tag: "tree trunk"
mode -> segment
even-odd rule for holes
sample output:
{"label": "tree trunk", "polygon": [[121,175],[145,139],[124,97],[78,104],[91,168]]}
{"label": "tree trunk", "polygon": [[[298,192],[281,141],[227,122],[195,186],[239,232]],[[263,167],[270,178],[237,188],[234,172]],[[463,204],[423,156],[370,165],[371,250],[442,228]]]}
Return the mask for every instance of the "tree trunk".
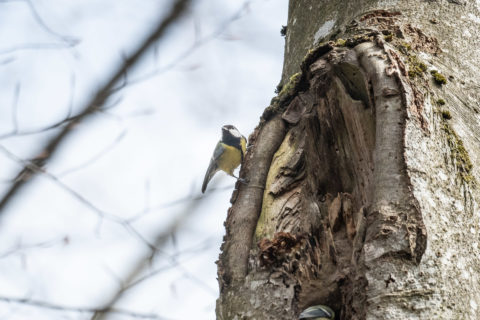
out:
{"label": "tree trunk", "polygon": [[335,311],[337,319],[477,319],[480,302],[480,270],[478,189],[480,86],[480,3],[473,1],[446,0],[414,1],[344,1],[292,0],[290,4],[283,74],[279,93],[265,111],[258,126],[248,141],[251,146],[242,165],[241,176],[249,181],[248,185],[238,184],[233,196],[226,223],[226,233],[218,266],[220,294],[217,304],[217,319],[295,319],[304,308],[318,304],[328,305]]}

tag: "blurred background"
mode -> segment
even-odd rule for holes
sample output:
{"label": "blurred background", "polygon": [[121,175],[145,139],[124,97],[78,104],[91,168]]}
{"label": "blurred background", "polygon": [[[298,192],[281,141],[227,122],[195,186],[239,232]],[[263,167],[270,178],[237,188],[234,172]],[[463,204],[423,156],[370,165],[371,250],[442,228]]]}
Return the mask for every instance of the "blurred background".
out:
{"label": "blurred background", "polygon": [[[203,198],[200,192],[201,184],[222,125],[233,124],[247,137],[258,123],[259,117],[273,96],[281,75],[284,45],[280,30],[287,20],[288,0],[212,0],[194,1],[114,87],[101,109],[73,126],[40,172],[31,179],[28,174],[17,176],[24,166],[34,166],[46,144],[57,136],[84,108],[87,103],[165,17],[173,2],[165,0],[73,0],[0,0],[0,197],[9,201],[0,212],[0,319],[215,319],[215,301],[218,295],[216,265],[224,232],[224,222],[235,180],[218,172]],[[19,180],[26,182],[11,197],[6,195]]]}

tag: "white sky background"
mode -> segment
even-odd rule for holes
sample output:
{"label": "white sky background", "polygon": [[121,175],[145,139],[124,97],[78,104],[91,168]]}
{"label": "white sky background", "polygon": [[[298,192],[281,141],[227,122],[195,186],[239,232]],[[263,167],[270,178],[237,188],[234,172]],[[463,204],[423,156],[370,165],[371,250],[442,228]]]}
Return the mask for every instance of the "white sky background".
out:
{"label": "white sky background", "polygon": [[[127,78],[131,80],[177,61],[171,68],[149,79],[123,89],[112,100],[121,99],[119,104],[77,126],[46,169],[99,209],[123,219],[132,218],[145,208],[152,209],[131,224],[146,240],[152,240],[189,204],[164,205],[181,198],[199,195],[202,180],[222,125],[234,124],[246,137],[252,132],[264,108],[268,105],[281,74],[284,44],[280,29],[287,19],[288,0],[252,0],[246,8],[244,0],[205,0],[196,2],[189,12]],[[84,0],[80,1],[32,0],[37,13],[52,32],[48,32],[35,17],[26,0],[0,1],[0,136],[14,129],[15,118],[20,132],[43,128],[66,117],[73,96],[72,113],[77,113],[115,66],[139,44],[171,2],[164,0]],[[107,219],[100,220],[98,214],[47,177],[36,176],[0,216],[0,297],[28,298],[68,307],[101,307],[119,287],[134,263],[149,252],[146,244],[122,226]],[[210,184],[228,188],[215,191],[197,207],[192,217],[147,268],[146,272],[161,270],[158,274],[127,291],[116,307],[144,313],[155,313],[167,319],[214,319],[215,301],[218,295],[215,264],[224,232],[223,226],[234,181],[220,172]],[[0,319],[90,319],[91,313],[55,311],[0,301]],[[0,138],[0,146],[25,159],[35,155],[56,130],[51,130],[38,134]],[[19,164],[0,151],[0,190],[3,194],[20,168]],[[73,48],[65,47],[65,37],[80,41]],[[115,314],[108,319],[132,319]],[[14,108],[16,86],[19,90],[18,100]],[[207,39],[192,49],[195,40]],[[238,19],[231,18],[240,12]]]}

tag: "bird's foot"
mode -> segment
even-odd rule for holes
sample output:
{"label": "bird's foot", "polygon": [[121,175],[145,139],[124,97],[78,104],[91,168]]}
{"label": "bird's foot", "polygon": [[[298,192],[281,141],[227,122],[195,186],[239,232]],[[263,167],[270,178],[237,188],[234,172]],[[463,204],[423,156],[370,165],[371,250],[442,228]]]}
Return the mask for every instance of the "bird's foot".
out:
{"label": "bird's foot", "polygon": [[243,184],[248,185],[249,181],[248,179],[240,178],[238,176],[237,181],[238,181]]}

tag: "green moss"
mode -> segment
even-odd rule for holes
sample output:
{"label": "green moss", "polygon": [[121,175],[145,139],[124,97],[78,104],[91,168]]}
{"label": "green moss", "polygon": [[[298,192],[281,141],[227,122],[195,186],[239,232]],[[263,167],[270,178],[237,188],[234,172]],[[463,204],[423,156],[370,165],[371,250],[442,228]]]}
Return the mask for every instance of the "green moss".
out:
{"label": "green moss", "polygon": [[344,47],[346,44],[346,40],[339,38],[338,40],[337,38],[336,45],[340,47]]}
{"label": "green moss", "polygon": [[403,42],[398,45],[398,50],[399,48],[400,52],[407,55],[411,49],[412,49],[410,44],[406,42]]}
{"label": "green moss", "polygon": [[283,86],[282,84],[278,84],[275,89],[274,91],[276,95],[277,94],[282,90]]}
{"label": "green moss", "polygon": [[438,70],[432,70],[431,73],[436,84],[441,85],[443,85],[447,83],[447,80],[445,76],[437,71]]}
{"label": "green moss", "polygon": [[441,111],[442,117],[443,119],[448,120],[452,119],[452,117],[451,113],[447,110],[443,110]]}
{"label": "green moss", "polygon": [[[308,61],[310,61],[313,57],[317,58],[318,57],[318,53],[322,54],[327,52],[333,49],[332,42],[321,42],[313,48],[309,49],[303,59],[303,62]],[[325,50],[324,48],[329,48]]]}
{"label": "green moss", "polygon": [[402,46],[407,50],[411,50],[411,45],[409,43],[405,42],[404,42],[400,45]]}
{"label": "green moss", "polygon": [[423,72],[422,69],[417,66],[413,66],[413,68],[409,70],[409,75],[412,79],[413,78],[416,76],[421,76]]}
{"label": "green moss", "polygon": [[276,92],[280,91],[276,97],[272,98],[270,105],[264,111],[261,118],[267,120],[279,112],[281,112],[286,102],[290,101],[290,100],[295,94],[297,90],[298,85],[300,82],[303,74],[299,72],[290,77],[288,84],[283,85],[279,84],[276,89]]}
{"label": "green moss", "polygon": [[385,41],[390,42],[393,40],[393,34],[387,34],[389,35],[385,35],[384,38]]}
{"label": "green moss", "polygon": [[290,77],[289,81],[287,84],[283,85],[280,84],[277,86],[275,91],[278,95],[271,100],[270,107],[268,108],[274,108],[276,107],[283,102],[289,97],[295,94],[296,89],[300,81],[302,76],[302,72],[298,72]]}
{"label": "green moss", "polygon": [[347,39],[346,42],[346,46],[354,48],[352,47],[354,47],[359,44],[364,42],[368,42],[373,40],[373,37],[367,34],[359,34],[361,35],[356,35],[352,38]]}
{"label": "green moss", "polygon": [[409,78],[414,79],[418,74],[419,76],[418,70],[414,69],[410,69],[408,72]]}
{"label": "green moss", "polygon": [[298,72],[291,76],[286,84],[280,83],[276,88],[275,92],[278,95],[272,99],[269,106],[264,110],[261,119],[266,120],[270,119],[274,115],[282,111],[283,108],[297,92],[302,79],[303,72],[306,73],[310,65],[321,56],[332,50],[335,44],[331,41],[321,43],[308,51],[301,64],[301,68],[302,72]]}
{"label": "green moss", "polygon": [[442,106],[446,104],[445,100],[440,98],[440,100],[439,98],[436,102],[437,105]]}
{"label": "green moss", "polygon": [[321,56],[324,54],[328,53],[330,51],[334,48],[333,44],[335,44],[332,42],[323,42],[308,51],[306,55],[305,55],[301,64],[301,70],[305,72],[306,72],[310,65]]}
{"label": "green moss", "polygon": [[355,40],[360,41],[367,41],[371,40],[370,36],[366,34],[358,34],[360,35],[356,35],[352,38]]}
{"label": "green moss", "polygon": [[291,76],[288,83],[282,87],[281,91],[279,93],[279,97],[285,97],[285,96],[294,94],[295,90],[297,86],[300,81],[302,74],[303,73],[299,72]]}
{"label": "green moss", "polygon": [[443,129],[446,133],[447,141],[451,151],[451,159],[457,167],[458,173],[462,180],[468,183],[473,182],[474,178],[472,174],[472,170],[473,166],[467,151],[464,146],[463,143],[449,123],[445,121],[443,123]]}
{"label": "green moss", "polygon": [[426,64],[421,61],[416,55],[409,55],[408,58],[408,63],[409,67],[408,74],[411,79],[412,79],[418,76],[422,76],[422,74],[426,72],[428,68]]}

